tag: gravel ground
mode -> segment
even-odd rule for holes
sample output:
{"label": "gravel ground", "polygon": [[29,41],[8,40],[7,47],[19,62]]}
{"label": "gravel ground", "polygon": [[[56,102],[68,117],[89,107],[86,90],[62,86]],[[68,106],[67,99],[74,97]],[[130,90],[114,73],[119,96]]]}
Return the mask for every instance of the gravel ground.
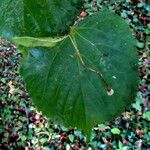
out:
{"label": "gravel ground", "polygon": [[128,107],[122,114],[111,121],[104,124],[100,124],[93,128],[90,143],[86,143],[86,139],[82,131],[75,129],[68,129],[62,126],[57,125],[43,116],[40,112],[38,112],[32,103],[24,85],[24,83],[18,71],[19,65],[22,55],[16,48],[14,45],[7,41],[0,39],[0,111],[0,150],[56,150],[64,150],[62,149],[71,150],[90,150],[94,149],[95,150],[99,149],[106,150],[145,150],[150,149],[150,103],[149,99],[150,95],[150,55],[149,43],[150,45],[150,39],[148,35],[150,34],[150,6],[146,0],[139,0],[135,1],[131,0],[110,0],[112,1],[104,0],[85,0],[84,8],[81,14],[80,19],[92,14],[106,7],[121,16],[130,26],[137,41],[137,50],[139,54],[139,59],[140,81],[139,88],[135,102]]}

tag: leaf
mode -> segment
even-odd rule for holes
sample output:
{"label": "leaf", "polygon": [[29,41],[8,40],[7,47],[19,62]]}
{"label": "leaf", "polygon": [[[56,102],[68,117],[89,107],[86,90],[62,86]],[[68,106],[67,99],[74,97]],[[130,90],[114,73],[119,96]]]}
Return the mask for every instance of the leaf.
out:
{"label": "leaf", "polygon": [[119,139],[118,144],[119,150],[121,150],[123,148],[123,144]]}
{"label": "leaf", "polygon": [[124,150],[128,150],[128,146],[125,146],[121,149]]}
{"label": "leaf", "polygon": [[71,148],[69,144],[66,144],[66,150],[70,150]]}
{"label": "leaf", "polygon": [[88,17],[84,20],[74,27],[72,27],[70,35],[62,41],[56,44],[56,46],[49,48],[39,47],[35,47],[30,50],[29,58],[25,59],[21,66],[20,71],[25,80],[27,89],[34,103],[40,111],[48,117],[53,119],[53,120],[69,127],[76,127],[82,129],[89,135],[91,131],[91,127],[97,124],[111,119],[122,112],[127,105],[135,98],[138,84],[138,60],[137,53],[135,49],[135,42],[127,25],[122,19],[113,13],[105,11]]}
{"label": "leaf", "polygon": [[142,104],[142,100],[139,96],[139,99],[137,96],[135,103],[132,104],[132,107],[139,111],[143,110],[142,109],[141,104]]}
{"label": "leaf", "polygon": [[145,44],[142,42],[137,42],[137,47],[142,49],[143,47],[144,49]]}
{"label": "leaf", "polygon": [[118,136],[121,132],[118,128],[114,128],[110,130],[112,131],[111,132],[115,135],[117,134]]}
{"label": "leaf", "polygon": [[51,148],[47,147],[43,147],[43,150],[51,150]]}
{"label": "leaf", "polygon": [[6,38],[10,38],[14,36],[18,36],[41,37],[47,37],[65,33],[69,30],[70,25],[72,25],[76,17],[80,12],[82,5],[83,0],[44,0],[46,1],[40,0],[1,0],[0,3],[0,34],[1,36]]}
{"label": "leaf", "polygon": [[104,125],[106,124],[100,124],[99,123],[98,128],[100,131],[105,131],[105,130],[110,128],[111,127]]}
{"label": "leaf", "polygon": [[41,144],[43,144],[49,140],[46,138],[42,138],[39,140]]}
{"label": "leaf", "polygon": [[150,111],[148,111],[143,114],[143,118],[148,120],[149,122],[150,120]]}
{"label": "leaf", "polygon": [[71,142],[75,141],[74,140],[74,137],[71,133],[68,137]]}

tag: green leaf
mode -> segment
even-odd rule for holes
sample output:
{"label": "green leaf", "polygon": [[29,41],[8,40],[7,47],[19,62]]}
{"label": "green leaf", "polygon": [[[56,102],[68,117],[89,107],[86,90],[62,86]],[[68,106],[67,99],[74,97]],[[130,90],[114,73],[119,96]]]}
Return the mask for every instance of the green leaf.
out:
{"label": "green leaf", "polygon": [[111,132],[116,135],[117,134],[118,135],[122,132],[117,128],[113,128],[112,130],[111,128]]}
{"label": "green leaf", "polygon": [[99,130],[102,131],[103,131],[110,128],[111,127],[104,125],[106,124],[99,124],[98,127]]}
{"label": "green leaf", "polygon": [[127,105],[135,98],[138,84],[138,59],[136,49],[135,50],[136,45],[131,32],[123,19],[112,13],[105,11],[90,16],[71,29],[70,35],[62,41],[58,43],[53,47],[49,48],[39,47],[35,47],[30,50],[29,58],[25,59],[21,66],[20,72],[24,78],[28,92],[34,103],[40,111],[48,117],[53,119],[53,120],[69,127],[76,127],[84,130],[89,136],[91,129],[91,127],[98,123],[102,123],[107,120],[111,119],[122,112]]}
{"label": "green leaf", "polygon": [[124,150],[128,150],[128,146],[125,146],[121,149]]}
{"label": "green leaf", "polygon": [[51,148],[47,147],[43,147],[43,150],[51,150]]}
{"label": "green leaf", "polygon": [[118,146],[120,150],[123,148],[123,144],[119,139]]}
{"label": "green leaf", "polygon": [[145,44],[142,42],[137,42],[137,47],[142,49],[143,47],[144,49]]}
{"label": "green leaf", "polygon": [[49,140],[46,138],[41,138],[39,141],[43,144]]}
{"label": "green leaf", "polygon": [[135,103],[132,104],[132,107],[139,111],[143,110],[142,109],[141,105],[142,103],[142,98],[138,97],[140,98],[137,97]]}
{"label": "green leaf", "polygon": [[71,133],[68,137],[71,142],[75,141],[74,140],[74,137]]}
{"label": "green leaf", "polygon": [[21,138],[22,141],[24,141],[28,138],[24,135],[22,135]]}
{"label": "green leaf", "polygon": [[149,122],[150,120],[150,111],[148,111],[143,114],[143,118],[148,120]]}
{"label": "green leaf", "polygon": [[18,36],[41,37],[47,37],[59,34],[62,34],[69,30],[69,26],[73,24],[76,17],[79,13],[81,9],[83,0],[30,0],[1,0],[0,3],[0,33],[1,37],[10,38],[14,36],[20,37]]}
{"label": "green leaf", "polygon": [[66,150],[71,150],[71,148],[69,144],[66,144]]}

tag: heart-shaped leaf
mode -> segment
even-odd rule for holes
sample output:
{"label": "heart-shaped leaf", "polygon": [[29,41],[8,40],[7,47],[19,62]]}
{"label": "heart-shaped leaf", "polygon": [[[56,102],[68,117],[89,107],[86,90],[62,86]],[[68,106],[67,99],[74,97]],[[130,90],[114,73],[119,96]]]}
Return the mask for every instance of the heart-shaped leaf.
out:
{"label": "heart-shaped leaf", "polygon": [[138,59],[135,47],[135,43],[130,30],[124,20],[112,13],[108,12],[101,12],[88,17],[77,25],[71,29],[71,33],[63,40],[51,48],[37,47],[31,49],[29,58],[23,61],[20,71],[26,83],[27,89],[35,105],[48,117],[52,118],[57,122],[65,124],[66,126],[77,127],[84,130],[86,133],[90,133],[91,127],[96,124],[104,122],[121,113],[127,104],[128,104],[135,98],[138,82],[138,69],[137,65]]}
{"label": "heart-shaped leaf", "polygon": [[76,17],[79,13],[80,12],[83,0],[0,0],[0,34],[1,36],[9,38],[13,36],[21,36],[42,37],[47,37],[55,35],[64,33],[68,30],[70,25],[72,25]]}

